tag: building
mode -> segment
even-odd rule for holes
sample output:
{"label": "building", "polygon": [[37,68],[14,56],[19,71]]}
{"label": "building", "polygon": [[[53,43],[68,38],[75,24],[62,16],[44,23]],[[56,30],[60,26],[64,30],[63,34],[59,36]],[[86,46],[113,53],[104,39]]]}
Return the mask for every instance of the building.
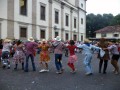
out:
{"label": "building", "polygon": [[38,40],[40,40],[44,38],[48,40],[49,39],[51,39],[57,36],[57,35],[61,36],[63,40],[70,40],[68,39],[80,40],[82,41],[86,36],[85,37],[86,27],[86,1],[88,0],[0,0],[0,38],[5,39],[3,38],[20,39],[26,39],[32,36],[34,38]]}
{"label": "building", "polygon": [[108,26],[99,30],[95,31],[96,33],[96,39],[99,39],[103,37],[107,39],[114,40],[112,39],[117,39],[118,40],[119,39],[120,41],[120,25],[117,25],[113,26]]}

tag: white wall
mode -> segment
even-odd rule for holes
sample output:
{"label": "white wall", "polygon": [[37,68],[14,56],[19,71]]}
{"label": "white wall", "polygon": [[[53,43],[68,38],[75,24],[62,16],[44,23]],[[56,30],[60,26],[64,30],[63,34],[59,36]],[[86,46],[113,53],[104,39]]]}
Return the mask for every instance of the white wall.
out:
{"label": "white wall", "polygon": [[[78,32],[78,13],[75,11],[73,11],[72,22],[72,31],[76,30],[74,31]],[[76,28],[74,28],[74,18],[76,18]]]}
{"label": "white wall", "polygon": [[2,18],[1,22],[0,20],[1,26],[1,38],[3,39],[7,37],[7,0],[0,0],[0,18]]}
{"label": "white wall", "polygon": [[[49,14],[48,16],[49,12],[49,4],[48,0],[37,0],[37,4],[36,2],[37,7],[35,8],[37,8],[36,11],[37,9],[36,16],[36,22],[37,26],[36,30],[37,28],[36,36],[37,34],[37,39],[40,39],[40,29],[45,29],[46,33],[47,34],[45,35],[47,40],[49,37],[48,33],[49,21]],[[45,19],[45,22],[44,20],[40,20],[40,5],[42,4],[46,5],[45,6],[46,11],[45,9],[46,13],[45,11],[46,14]],[[46,27],[47,28],[39,27],[42,26]]]}
{"label": "white wall", "polygon": [[0,18],[8,19],[7,18],[7,0],[0,0]]}
{"label": "white wall", "polygon": [[32,25],[23,23],[20,23],[14,22],[14,35],[15,39],[19,39],[20,37],[20,27],[24,27],[27,28],[27,38],[32,37]]}
{"label": "white wall", "polygon": [[[37,21],[36,19],[37,23],[36,21],[37,25],[48,26],[48,21],[49,17],[48,12],[49,14],[49,2],[46,0],[37,0],[37,10],[36,14],[37,12],[36,16],[37,15],[36,17]],[[40,4],[45,4],[46,9],[46,13],[45,22],[44,20],[40,20]]]}
{"label": "white wall", "polygon": [[[53,2],[52,6],[53,4],[52,9],[52,19],[53,19],[52,23],[52,27],[56,26],[58,26],[56,27],[61,29],[61,4],[55,1],[53,1]],[[59,12],[59,23],[57,24],[55,24],[55,10],[58,10]],[[53,34],[52,38],[54,38],[55,35],[54,30],[53,28],[52,36]],[[59,34],[60,36],[61,34],[61,30],[58,30]]]}
{"label": "white wall", "polygon": [[5,20],[1,21],[0,20],[1,26],[1,38],[3,39],[7,38],[7,21]]}
{"label": "white wall", "polygon": [[[79,7],[84,10],[86,10],[86,1],[84,0],[79,0],[80,2],[79,3]],[[81,7],[81,4],[83,4],[83,7]]]}
{"label": "white wall", "polygon": [[75,0],[67,0],[68,2],[75,6]]}
{"label": "white wall", "polygon": [[[70,8],[69,8],[65,6],[64,9],[64,15],[63,19],[64,25],[63,23],[65,30],[71,31],[70,30],[70,16],[71,18],[70,13]],[[68,14],[69,18],[69,26],[66,26],[66,14]]]}
{"label": "white wall", "polygon": [[27,3],[27,16],[21,15],[20,14],[19,0],[14,0],[15,4],[14,13],[15,11],[14,16],[14,20],[17,21],[29,23],[32,23],[32,0],[29,0]]}

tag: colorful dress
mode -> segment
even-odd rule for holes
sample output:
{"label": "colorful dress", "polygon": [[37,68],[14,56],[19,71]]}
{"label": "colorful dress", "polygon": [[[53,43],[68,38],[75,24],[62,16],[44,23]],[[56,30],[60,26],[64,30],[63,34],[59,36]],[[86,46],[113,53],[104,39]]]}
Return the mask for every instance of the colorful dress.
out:
{"label": "colorful dress", "polygon": [[23,44],[21,44],[17,46],[17,45],[14,46],[15,50],[15,55],[14,53],[13,59],[16,64],[21,63],[23,63],[25,58],[25,56],[23,48],[24,47]]}
{"label": "colorful dress", "polygon": [[41,48],[40,57],[40,62],[46,62],[50,61],[49,50],[48,52],[49,46],[48,44],[42,44],[38,47]]}

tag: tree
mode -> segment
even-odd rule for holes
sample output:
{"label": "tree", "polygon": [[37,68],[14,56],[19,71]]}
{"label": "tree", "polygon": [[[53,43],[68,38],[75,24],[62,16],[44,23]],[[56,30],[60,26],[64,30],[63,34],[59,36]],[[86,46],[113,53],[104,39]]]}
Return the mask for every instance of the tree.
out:
{"label": "tree", "polygon": [[111,25],[120,25],[120,14],[119,14],[115,16],[112,20],[110,24]]}
{"label": "tree", "polygon": [[105,14],[101,15],[99,14],[95,15],[92,13],[90,14],[88,14],[86,18],[86,37],[88,38],[92,37],[91,38],[95,37],[95,31],[110,25],[110,24],[114,17],[112,14]]}

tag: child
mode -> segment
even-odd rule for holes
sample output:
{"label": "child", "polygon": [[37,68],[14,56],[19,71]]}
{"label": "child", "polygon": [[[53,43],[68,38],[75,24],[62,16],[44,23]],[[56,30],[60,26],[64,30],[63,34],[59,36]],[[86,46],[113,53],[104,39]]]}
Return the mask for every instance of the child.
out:
{"label": "child", "polygon": [[75,73],[75,69],[74,64],[77,60],[77,56],[75,54],[75,52],[74,52],[77,47],[73,44],[75,44],[73,40],[70,40],[70,45],[67,46],[68,50],[69,48],[70,54],[70,55],[68,59],[68,66],[73,70],[70,72]]}
{"label": "child", "polygon": [[49,60],[50,62],[49,50],[48,52],[49,46],[44,38],[42,41],[42,43],[37,47],[41,48],[40,57],[40,63],[43,69],[42,68],[39,72],[41,73],[42,72],[49,72],[48,65]]}

